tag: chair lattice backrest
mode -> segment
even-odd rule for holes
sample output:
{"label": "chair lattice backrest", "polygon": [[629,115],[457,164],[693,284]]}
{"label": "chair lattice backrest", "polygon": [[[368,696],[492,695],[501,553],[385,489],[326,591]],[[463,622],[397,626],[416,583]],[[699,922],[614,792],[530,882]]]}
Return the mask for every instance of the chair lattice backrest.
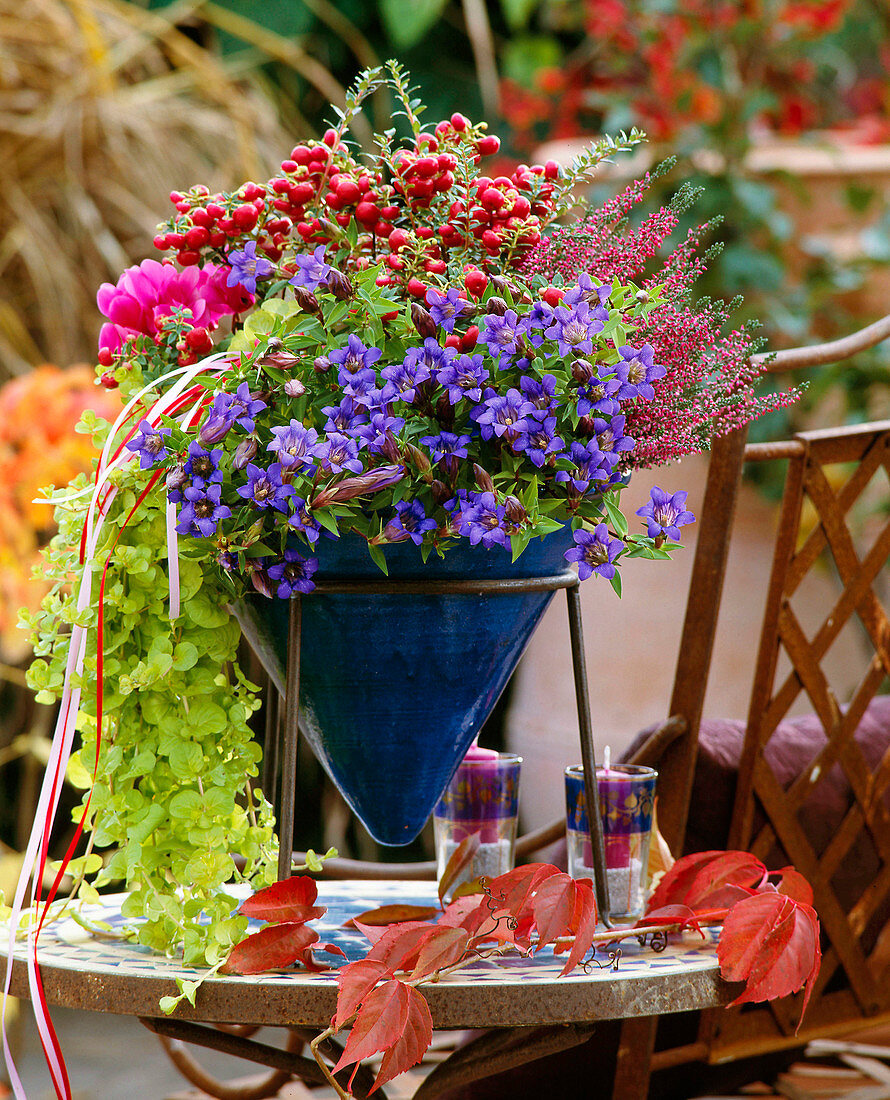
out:
{"label": "chair lattice backrest", "polygon": [[[774,867],[790,863],[809,879],[823,929],[823,966],[799,1036],[794,1038],[801,1006],[794,1001],[707,1015],[703,1021],[713,1060],[763,1044],[785,1045],[890,1011],[890,750],[870,748],[857,735],[870,704],[890,683],[890,619],[880,593],[890,550],[890,421],[800,434],[789,444],[749,446],[746,457],[755,460],[785,458],[788,466],[736,795],[730,847],[750,850]],[[777,741],[781,725],[795,706],[813,713],[809,760],[793,778],[784,767]],[[797,600],[814,581],[824,590],[816,618],[806,623],[801,614],[813,611],[813,601]],[[842,666],[831,661],[844,638],[848,655]],[[882,715],[890,723],[890,707]]]}

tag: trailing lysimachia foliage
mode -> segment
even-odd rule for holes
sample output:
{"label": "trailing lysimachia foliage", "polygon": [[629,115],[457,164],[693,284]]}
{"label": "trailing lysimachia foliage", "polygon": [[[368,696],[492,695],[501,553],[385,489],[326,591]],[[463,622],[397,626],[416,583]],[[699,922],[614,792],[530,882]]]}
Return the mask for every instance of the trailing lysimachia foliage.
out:
{"label": "trailing lysimachia foliage", "polygon": [[[261,753],[247,722],[259,705],[254,686],[246,680],[235,661],[240,632],[214,574],[189,558],[188,547],[180,552],[181,615],[170,620],[163,490],[148,495],[138,509],[138,522],[125,523],[144,485],[137,472],[126,468],[112,475],[117,488],[94,557],[85,564],[94,574],[92,606],[78,613],[74,594],[81,567],[77,558],[90,494],[72,495],[87,484],[83,476],[53,496],[59,532],[45,552],[43,574],[54,582],[39,611],[26,616],[37,655],[28,676],[40,702],[51,703],[61,697],[68,648],[65,636],[76,621],[90,627],[78,727],[83,742],[69,769],[69,776],[89,799],[86,824],[92,833],[91,845],[109,852],[102,861],[94,853],[74,861],[69,870],[83,877],[77,892],[88,899],[102,886],[121,880],[129,891],[123,909],[139,942],[166,953],[182,950],[187,966],[215,965],[244,934],[247,920],[236,913],[225,886],[240,879],[258,885],[272,881],[275,856],[271,810],[263,794],[253,783]],[[97,751],[96,689],[99,583],[110,554],[104,598],[102,731]],[[88,413],[81,427],[102,437],[108,426]],[[232,856],[236,851],[247,860],[243,872],[237,872]]]}

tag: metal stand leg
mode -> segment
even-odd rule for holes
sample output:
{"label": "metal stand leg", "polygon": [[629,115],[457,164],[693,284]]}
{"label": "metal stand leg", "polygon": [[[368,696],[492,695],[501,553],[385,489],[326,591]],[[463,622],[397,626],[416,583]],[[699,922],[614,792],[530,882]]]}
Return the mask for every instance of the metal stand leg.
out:
{"label": "metal stand leg", "polygon": [[262,783],[263,793],[272,805],[277,818],[280,813],[278,785],[279,765],[281,745],[280,697],[274,686],[272,679],[267,676],[265,690],[266,705]]}
{"label": "metal stand leg", "polygon": [[291,877],[292,864],[299,727],[299,692],[302,608],[301,598],[296,595],[289,600],[289,626],[287,660],[281,784],[280,792],[278,881]]}
{"label": "metal stand leg", "polygon": [[612,927],[609,917],[610,904],[605,866],[605,854],[596,775],[596,765],[590,716],[590,708],[585,661],[579,587],[577,583],[566,589],[573,668],[587,808],[588,823],[594,862],[596,895],[600,918],[608,929]]}

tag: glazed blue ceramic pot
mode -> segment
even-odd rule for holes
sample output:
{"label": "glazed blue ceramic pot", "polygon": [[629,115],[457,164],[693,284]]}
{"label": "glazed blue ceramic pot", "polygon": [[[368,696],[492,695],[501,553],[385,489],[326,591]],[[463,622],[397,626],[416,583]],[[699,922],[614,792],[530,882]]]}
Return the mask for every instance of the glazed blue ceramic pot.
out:
{"label": "glazed blue ceramic pot", "polygon": [[[319,761],[371,835],[385,845],[407,844],[418,835],[501,693],[554,593],[550,591],[503,595],[311,594],[303,598],[300,679],[300,722]],[[385,547],[389,580],[494,579],[548,576],[565,570],[564,552],[572,542],[570,531],[560,531],[542,540],[533,540],[515,564],[500,546],[489,550],[462,541],[441,559],[433,553],[425,564],[411,541]],[[339,580],[386,580],[370,558],[364,538],[349,535],[318,544],[316,583]],[[287,663],[288,601],[274,599],[252,601],[272,632],[282,664]]]}

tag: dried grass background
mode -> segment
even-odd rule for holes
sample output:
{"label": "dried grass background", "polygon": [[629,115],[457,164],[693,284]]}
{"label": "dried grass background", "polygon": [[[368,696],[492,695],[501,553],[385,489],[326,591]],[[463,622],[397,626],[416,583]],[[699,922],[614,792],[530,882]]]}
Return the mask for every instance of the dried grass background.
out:
{"label": "dried grass background", "polygon": [[171,188],[202,182],[217,190],[268,174],[292,144],[270,95],[262,93],[252,71],[265,54],[247,52],[228,66],[172,25],[203,5],[175,4],[161,15],[120,0],[0,0],[0,381],[46,360],[62,364],[93,360],[99,321],[94,297],[101,281],[115,281],[124,267],[154,253],[151,241],[157,221],[172,211],[167,197]]}

